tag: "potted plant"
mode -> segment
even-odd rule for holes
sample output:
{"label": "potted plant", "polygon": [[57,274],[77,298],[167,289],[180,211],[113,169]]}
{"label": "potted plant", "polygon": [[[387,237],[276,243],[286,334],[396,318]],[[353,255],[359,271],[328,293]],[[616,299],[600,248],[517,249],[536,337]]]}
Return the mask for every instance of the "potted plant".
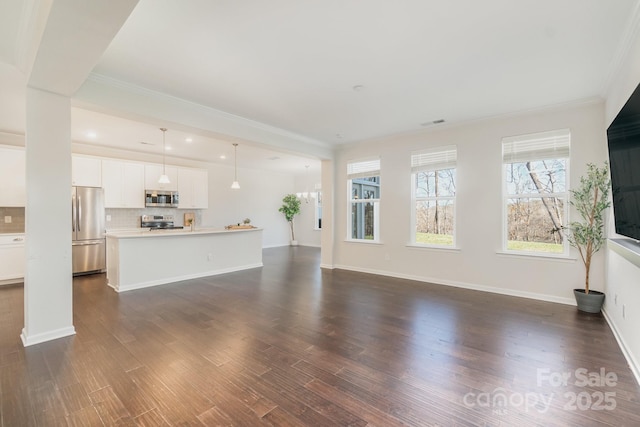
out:
{"label": "potted plant", "polygon": [[295,238],[293,219],[294,219],[294,216],[300,213],[300,201],[295,194],[288,194],[282,199],[283,205],[279,208],[279,212],[281,212],[284,214],[287,221],[290,225],[291,233],[291,246],[297,246],[297,242]]}
{"label": "potted plant", "polygon": [[589,289],[590,269],[593,255],[600,250],[606,241],[604,215],[610,204],[608,197],[610,185],[608,167],[606,163],[601,169],[594,164],[590,163],[587,166],[587,174],[581,177],[579,187],[570,191],[572,197],[570,204],[575,207],[582,220],[569,223],[567,236],[569,244],[578,250],[585,267],[585,284],[584,289],[574,289],[574,294],[579,310],[591,313],[599,313],[605,298],[605,293]]}

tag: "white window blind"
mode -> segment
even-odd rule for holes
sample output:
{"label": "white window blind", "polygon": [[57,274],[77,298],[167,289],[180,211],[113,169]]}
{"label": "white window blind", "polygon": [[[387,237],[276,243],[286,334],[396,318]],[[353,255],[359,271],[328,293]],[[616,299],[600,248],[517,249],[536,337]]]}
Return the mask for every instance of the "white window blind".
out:
{"label": "white window blind", "polygon": [[424,171],[431,171],[456,168],[457,158],[457,150],[456,146],[447,146],[434,149],[430,149],[413,152],[411,156],[411,169],[412,173]]}
{"label": "white window blind", "polygon": [[570,129],[561,129],[557,130],[518,136],[503,138],[502,142],[503,146],[503,163],[513,163],[542,160],[568,158],[570,153]]}
{"label": "white window blind", "polygon": [[353,179],[376,176],[380,174],[380,159],[372,159],[370,160],[365,160],[354,162],[349,162],[347,165],[347,179]]}

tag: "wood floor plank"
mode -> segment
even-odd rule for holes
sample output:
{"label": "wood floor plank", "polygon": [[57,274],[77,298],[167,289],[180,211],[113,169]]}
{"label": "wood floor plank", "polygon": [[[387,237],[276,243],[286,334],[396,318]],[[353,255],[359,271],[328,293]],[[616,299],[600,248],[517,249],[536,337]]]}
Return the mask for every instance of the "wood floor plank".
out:
{"label": "wood floor plank", "polygon": [[[134,422],[136,426],[143,427],[168,427],[172,425],[167,422],[160,414],[156,409],[149,411],[144,413],[134,418]],[[185,422],[181,425],[187,425]]]}
{"label": "wood floor plank", "polygon": [[[20,285],[0,288],[0,426],[261,426],[502,426],[535,427],[640,426],[640,388],[603,316],[580,313],[570,306],[341,270],[319,270],[319,249],[282,247],[263,251],[264,267],[117,294],[106,285],[103,273],[74,278],[74,324],[77,335],[24,348],[19,337],[23,324],[23,290]],[[575,369],[614,372],[618,379],[613,386],[576,386]],[[614,397],[615,408],[570,408],[568,396],[579,396],[593,404],[602,392]],[[557,387],[539,379],[539,369],[550,374],[570,373],[573,381]],[[548,406],[540,401],[527,407],[517,398],[549,397]]]}
{"label": "wood floor plank", "polygon": [[69,427],[99,427],[105,425],[96,410],[93,406],[89,406],[82,409],[78,411],[73,412],[67,416],[66,420]]}
{"label": "wood floor plank", "polygon": [[131,415],[123,403],[110,386],[93,392],[89,396],[94,407],[105,424],[109,425],[113,425],[122,420],[130,420],[132,419]]}
{"label": "wood floor plank", "polygon": [[131,371],[127,372],[132,381],[152,399],[155,407],[154,412],[173,425],[187,425],[195,423],[195,414],[199,408],[182,399],[174,393],[156,376],[147,367],[142,367]]}

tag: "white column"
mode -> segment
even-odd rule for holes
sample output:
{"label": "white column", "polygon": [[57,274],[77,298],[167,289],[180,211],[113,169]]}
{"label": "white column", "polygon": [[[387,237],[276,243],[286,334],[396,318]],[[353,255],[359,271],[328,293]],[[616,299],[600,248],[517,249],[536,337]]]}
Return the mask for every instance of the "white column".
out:
{"label": "white column", "polygon": [[26,221],[26,269],[24,289],[24,299],[25,325],[21,335],[23,344],[27,346],[74,334],[72,307],[71,215],[71,138],[70,133],[71,121],[70,98],[33,88],[27,88],[26,107],[26,176],[27,201],[25,213]]}
{"label": "white column", "polygon": [[321,250],[321,267],[333,269],[334,229],[334,187],[335,183],[334,162],[333,160],[322,160],[321,165],[322,210]]}

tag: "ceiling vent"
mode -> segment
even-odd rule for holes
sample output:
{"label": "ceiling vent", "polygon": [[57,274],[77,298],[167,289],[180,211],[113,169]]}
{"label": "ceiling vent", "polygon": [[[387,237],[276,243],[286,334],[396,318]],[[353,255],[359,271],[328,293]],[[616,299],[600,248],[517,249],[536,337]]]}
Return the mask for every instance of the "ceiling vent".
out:
{"label": "ceiling vent", "polygon": [[426,127],[435,125],[440,124],[445,122],[445,120],[443,119],[438,119],[432,121],[421,123],[421,126]]}

